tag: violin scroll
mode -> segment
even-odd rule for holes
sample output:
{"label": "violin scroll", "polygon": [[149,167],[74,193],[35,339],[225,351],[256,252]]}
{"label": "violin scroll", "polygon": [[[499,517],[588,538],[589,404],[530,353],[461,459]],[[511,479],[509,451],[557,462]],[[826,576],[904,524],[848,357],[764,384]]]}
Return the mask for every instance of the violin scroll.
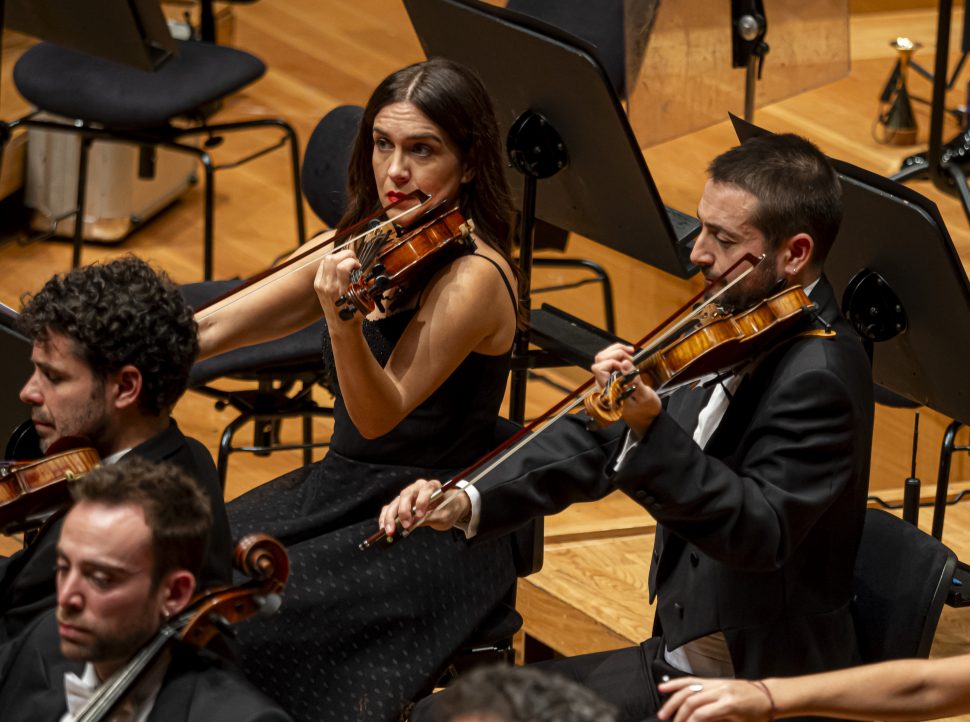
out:
{"label": "violin scroll", "polygon": [[584,399],[584,408],[590,419],[586,427],[590,430],[603,428],[619,420],[622,416],[622,403],[633,391],[633,387],[627,385],[639,374],[635,370],[632,374],[612,373],[603,390],[591,394]]}
{"label": "violin scroll", "polygon": [[245,537],[238,542],[234,554],[234,565],[252,580],[239,585],[206,590],[195,599],[186,612],[179,636],[182,640],[198,647],[205,647],[219,631],[228,631],[232,625],[254,616],[270,616],[278,610],[282,602],[281,595],[289,574],[289,560],[284,546],[274,538],[264,534],[253,534]]}

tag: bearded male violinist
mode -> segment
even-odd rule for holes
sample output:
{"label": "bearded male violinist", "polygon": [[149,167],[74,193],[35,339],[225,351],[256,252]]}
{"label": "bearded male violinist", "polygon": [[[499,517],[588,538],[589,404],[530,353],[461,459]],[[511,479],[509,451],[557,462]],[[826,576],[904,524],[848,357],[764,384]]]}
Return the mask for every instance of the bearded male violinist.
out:
{"label": "bearded male violinist", "polygon": [[[712,387],[677,391],[664,406],[653,390],[638,380],[623,407],[623,421],[597,433],[585,430],[583,418],[565,418],[480,483],[470,495],[466,489],[446,508],[428,513],[428,498],[439,482],[418,480],[381,512],[380,527],[390,533],[395,513],[407,529],[415,522],[411,506],[435,528],[449,528],[468,518],[467,534],[475,539],[492,537],[537,515],[554,514],[574,502],[597,499],[618,488],[639,503],[659,522],[649,578],[651,598],[656,598],[655,636],[637,647],[549,662],[546,668],[582,683],[619,708],[619,720],[640,720],[655,713],[661,701],[655,685],[665,675],[695,674],[745,678],[799,674],[848,666],[859,661],[850,607],[854,559],[862,531],[869,468],[873,410],[871,368],[860,341],[842,318],[822,267],[842,219],[840,182],[825,156],[809,142],[792,134],[756,138],[714,159],[697,212],[702,228],[690,258],[711,280],[747,253],[767,257],[720,301],[739,310],[788,286],[803,285],[818,308],[817,328],[835,330],[834,336],[800,334],[766,352]],[[632,371],[632,347],[614,344],[597,355],[592,371],[601,386],[613,371]],[[414,719],[433,717],[434,702],[428,703]]]}
{"label": "bearded male violinist", "polygon": [[[124,668],[135,653],[156,636],[163,622],[184,610],[192,598],[211,523],[210,502],[176,466],[133,458],[93,470],[71,487],[76,500],[64,519],[56,549],[57,607],[42,614],[19,637],[0,648],[0,717],[6,722],[72,722],[105,681]],[[254,689],[218,657],[178,643],[150,668],[106,721],[123,722],[286,722],[292,718]]]}
{"label": "bearded male violinist", "polygon": [[[105,465],[129,455],[177,464],[195,481],[210,500],[214,522],[200,583],[204,586],[231,580],[231,548],[228,522],[217,472],[208,451],[198,441],[185,437],[171,417],[172,408],[186,389],[189,372],[198,351],[195,322],[177,287],[166,276],[131,255],[105,264],[92,264],[52,278],[38,293],[27,299],[18,322],[21,329],[33,342],[32,359],[35,369],[21,391],[21,399],[32,408],[32,419],[43,450],[62,437],[85,437],[98,452]],[[54,606],[54,550],[64,509],[57,510],[26,549],[0,562],[0,642],[13,637],[38,614]]]}

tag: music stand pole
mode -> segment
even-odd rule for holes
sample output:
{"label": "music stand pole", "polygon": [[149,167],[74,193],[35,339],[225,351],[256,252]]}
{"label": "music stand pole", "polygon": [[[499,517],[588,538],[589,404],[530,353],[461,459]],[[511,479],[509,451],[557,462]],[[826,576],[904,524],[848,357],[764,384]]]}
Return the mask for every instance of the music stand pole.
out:
{"label": "music stand pole", "polygon": [[[6,145],[10,140],[11,132],[8,124],[0,114],[0,169],[2,169]],[[0,0],[0,109],[2,109],[2,67],[3,47],[4,29],[5,7],[5,0]]]}
{"label": "music stand pole", "polygon": [[[519,264],[523,278],[519,291],[519,303],[528,324],[531,307],[531,276],[533,261],[533,232],[535,221],[537,183],[539,179],[552,177],[568,165],[568,155],[565,143],[552,124],[541,114],[527,109],[517,118],[508,131],[507,147],[510,163],[524,178],[522,197],[519,234],[520,255]],[[520,424],[524,422],[528,364],[513,369],[510,387],[510,420]],[[520,359],[527,359],[529,350],[529,327],[526,325],[517,332],[514,349],[515,356]]]}
{"label": "music stand pole", "polygon": [[[516,332],[513,353],[516,358],[526,358],[529,350],[529,320],[531,309],[531,277],[533,253],[533,236],[536,190],[536,178],[527,175],[524,182],[519,232],[520,251],[519,264],[522,274],[519,291],[519,305],[524,317],[525,325]],[[527,367],[513,369],[511,373],[509,404],[509,417],[514,423],[522,424],[525,417],[526,389],[529,371]]]}
{"label": "music stand pole", "polygon": [[947,179],[943,176],[941,167],[943,160],[941,156],[943,119],[945,96],[945,87],[948,68],[949,37],[952,17],[952,0],[939,0],[937,39],[929,137],[928,159],[930,163],[930,177],[935,187],[943,191],[949,191]]}

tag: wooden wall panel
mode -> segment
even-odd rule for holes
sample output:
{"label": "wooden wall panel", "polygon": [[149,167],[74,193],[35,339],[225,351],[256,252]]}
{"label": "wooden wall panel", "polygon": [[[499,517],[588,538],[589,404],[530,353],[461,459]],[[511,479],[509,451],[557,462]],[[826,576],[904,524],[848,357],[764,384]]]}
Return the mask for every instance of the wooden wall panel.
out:
{"label": "wooden wall panel", "polygon": [[[642,145],[647,146],[699,129],[723,119],[728,111],[741,115],[744,107],[745,69],[732,68],[732,31],[730,3],[705,0],[679,0],[659,3],[655,16],[646,18],[649,35],[645,42],[646,52],[639,73],[631,84],[630,103],[631,124]],[[765,4],[768,29],[766,39],[771,49],[765,61],[762,81],[757,83],[756,97],[758,107],[844,77],[849,69],[848,0],[775,0]]]}

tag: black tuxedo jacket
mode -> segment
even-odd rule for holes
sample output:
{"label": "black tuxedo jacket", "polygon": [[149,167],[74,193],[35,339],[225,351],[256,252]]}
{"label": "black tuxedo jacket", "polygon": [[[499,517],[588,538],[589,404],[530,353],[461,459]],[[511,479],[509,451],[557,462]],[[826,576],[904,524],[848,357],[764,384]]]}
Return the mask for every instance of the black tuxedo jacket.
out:
{"label": "black tuxedo jacket", "polygon": [[[237,673],[228,668],[218,658],[186,648],[176,648],[147,722],[292,722],[291,717],[275,704],[252,687]],[[58,722],[67,709],[64,688],[64,673],[70,671],[80,676],[84,663],[67,661],[60,653],[58,634],[53,612],[49,610],[27,627],[22,635],[0,648],[0,718],[7,722]]]}
{"label": "black tuxedo jacket", "polygon": [[[66,509],[53,516],[29,547],[0,562],[0,643],[12,638],[41,613],[55,606],[55,578],[56,546]],[[152,461],[173,463],[184,470],[210,499],[213,515],[213,524],[206,557],[200,577],[200,587],[231,583],[231,543],[228,519],[217,471],[208,450],[198,441],[184,436],[173,419],[167,429],[134,448],[128,453]]]}
{"label": "black tuxedo jacket", "polygon": [[823,318],[837,332],[834,338],[800,336],[762,357],[740,384],[720,424],[703,451],[691,438],[699,413],[710,393],[700,389],[677,392],[642,440],[614,473],[615,456],[624,431],[622,423],[596,434],[585,431],[581,419],[567,418],[477,485],[483,496],[479,532],[485,538],[537,515],[555,513],[571,503],[599,498],[618,487],[646,508],[659,522],[650,573],[650,594],[657,597],[656,625],[670,649],[716,631],[724,632],[737,676],[744,677],[806,673],[854,664],[858,656],[850,610],[853,564],[862,529],[868,480],[873,414],[871,370],[860,340],[839,315],[831,287],[823,277],[811,294]]}

